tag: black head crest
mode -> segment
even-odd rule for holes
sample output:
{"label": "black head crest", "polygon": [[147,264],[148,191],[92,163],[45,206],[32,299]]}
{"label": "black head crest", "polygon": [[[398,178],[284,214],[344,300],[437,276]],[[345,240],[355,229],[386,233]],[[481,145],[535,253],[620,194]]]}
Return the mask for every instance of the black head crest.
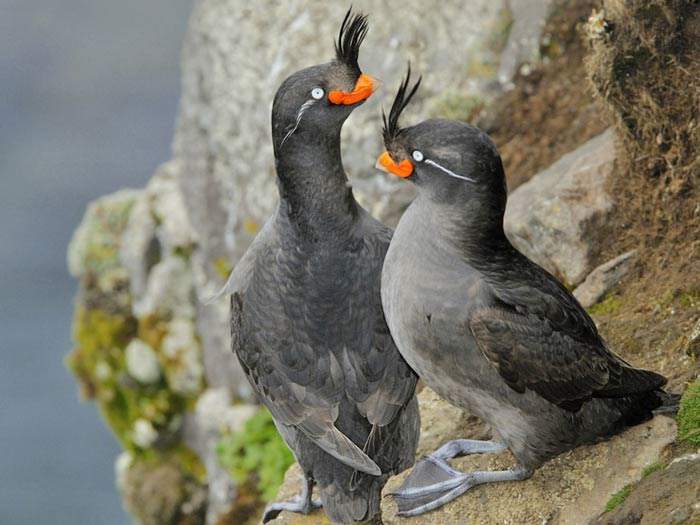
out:
{"label": "black head crest", "polygon": [[391,108],[388,119],[384,111],[382,112],[383,126],[383,136],[385,144],[390,142],[397,137],[401,130],[398,124],[399,119],[402,112],[408,104],[417,91],[423,78],[420,76],[413,86],[409,89],[411,74],[411,68],[409,62],[406,76],[399,88],[396,95]]}
{"label": "black head crest", "polygon": [[352,6],[347,12],[342,23],[335,46],[337,60],[359,71],[359,67],[358,60],[360,47],[367,33],[368,29],[367,15],[352,13]]}

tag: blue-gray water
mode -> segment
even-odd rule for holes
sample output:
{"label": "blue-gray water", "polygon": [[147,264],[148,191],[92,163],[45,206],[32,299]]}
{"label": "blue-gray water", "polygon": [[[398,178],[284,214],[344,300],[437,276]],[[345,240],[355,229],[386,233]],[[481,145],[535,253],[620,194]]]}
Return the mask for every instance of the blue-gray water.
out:
{"label": "blue-gray water", "polygon": [[119,448],[92,405],[78,402],[76,385],[61,361],[70,349],[70,320],[75,284],[66,273],[64,250],[89,200],[126,186],[142,187],[158,164],[168,158],[179,89],[179,54],[191,0],[0,0],[0,524],[128,524],[114,487],[113,462]]}

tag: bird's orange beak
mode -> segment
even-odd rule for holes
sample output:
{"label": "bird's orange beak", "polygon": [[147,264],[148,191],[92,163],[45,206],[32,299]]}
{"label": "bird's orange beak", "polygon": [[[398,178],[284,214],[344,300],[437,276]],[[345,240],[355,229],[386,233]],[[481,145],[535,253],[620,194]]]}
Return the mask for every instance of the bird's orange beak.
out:
{"label": "bird's orange beak", "polygon": [[356,82],[354,89],[350,92],[336,91],[331,91],[328,96],[329,101],[333,104],[351,105],[365,100],[371,96],[376,89],[378,84],[376,80],[370,76],[365,74],[361,74]]}
{"label": "bird's orange beak", "polygon": [[388,151],[384,151],[379,157],[376,164],[377,168],[402,178],[407,178],[412,174],[414,167],[412,163],[409,160],[405,159],[398,163],[396,163],[390,155]]}

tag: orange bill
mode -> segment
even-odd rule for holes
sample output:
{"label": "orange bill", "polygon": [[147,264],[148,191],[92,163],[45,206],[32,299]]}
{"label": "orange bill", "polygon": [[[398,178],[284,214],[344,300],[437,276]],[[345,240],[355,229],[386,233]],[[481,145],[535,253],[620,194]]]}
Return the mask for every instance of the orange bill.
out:
{"label": "orange bill", "polygon": [[376,167],[390,173],[402,178],[409,177],[412,173],[414,168],[412,163],[409,160],[405,159],[398,163],[397,164],[386,150],[379,157],[377,161]]}
{"label": "orange bill", "polygon": [[352,92],[335,91],[331,91],[328,96],[329,101],[334,104],[351,105],[365,100],[371,96],[376,89],[377,83],[375,79],[365,74],[361,74],[357,81],[355,86]]}

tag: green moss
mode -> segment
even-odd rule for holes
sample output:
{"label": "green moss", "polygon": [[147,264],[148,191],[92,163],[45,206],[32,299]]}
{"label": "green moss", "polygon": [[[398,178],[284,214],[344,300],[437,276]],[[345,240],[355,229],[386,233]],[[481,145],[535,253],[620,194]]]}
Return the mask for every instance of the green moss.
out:
{"label": "green moss", "polygon": [[191,449],[184,444],[180,443],[173,451],[173,455],[181,466],[182,470],[199,481],[203,483],[206,481],[206,470],[199,458]]}
{"label": "green moss", "polygon": [[495,62],[484,59],[472,58],[467,62],[465,74],[467,77],[474,78],[493,78],[497,72],[497,67]]}
{"label": "green moss", "polygon": [[274,498],[284,478],[285,472],[294,461],[294,457],[278,433],[271,416],[267,409],[261,408],[254,416],[247,421],[242,430],[224,437],[216,448],[221,463],[231,474],[234,480],[240,484],[246,483],[254,475],[257,479],[256,487],[262,500],[269,501]]}
{"label": "green moss", "polygon": [[620,298],[616,296],[612,295],[608,295],[604,300],[590,307],[587,311],[592,315],[611,315],[616,313],[620,310],[622,306],[622,302]]}
{"label": "green moss", "polygon": [[669,307],[677,300],[679,305],[683,308],[692,308],[700,305],[700,289],[695,288],[685,289],[675,288],[666,291],[661,297],[658,302],[659,306],[663,308]]}
{"label": "green moss", "polygon": [[97,201],[91,205],[81,226],[84,230],[78,248],[81,262],[86,271],[95,275],[103,275],[113,268],[121,265],[119,260],[120,236],[127,226],[132,207],[135,202],[135,194],[130,192],[123,192]]}
{"label": "green moss", "polygon": [[692,308],[696,306],[700,305],[700,290],[690,290],[688,291],[682,291],[679,296],[679,301],[680,305],[684,308]]}
{"label": "green moss", "polygon": [[162,451],[151,449],[145,450],[135,456],[139,461],[154,464],[163,463],[167,462],[176,465],[179,471],[188,477],[196,480],[201,483],[206,483],[206,469],[195,452],[191,450],[188,446],[180,442]]}
{"label": "green moss", "polygon": [[605,512],[609,512],[613,510],[623,503],[630,493],[631,493],[632,487],[631,485],[627,485],[619,491],[612,495],[606,504],[605,508]]}
{"label": "green moss", "polygon": [[[121,368],[120,353],[136,332],[136,324],[134,319],[125,315],[109,313],[99,309],[87,309],[78,305],[74,316],[73,337],[75,344],[75,349],[66,357],[66,365],[76,376],[80,385],[82,398],[93,399],[98,393],[100,380],[99,375],[96,371],[98,366],[109,367],[110,371]],[[106,381],[108,377],[101,380]]]}
{"label": "green moss", "polygon": [[439,97],[433,104],[429,113],[436,117],[465,121],[470,121],[483,108],[485,104],[482,98],[468,94],[448,91]]}
{"label": "green moss", "polygon": [[[635,485],[633,484],[629,484],[611,496],[606,504],[604,512],[609,512],[617,508],[625,501],[632,491]],[[641,477],[643,478],[648,476],[654,472],[658,471],[664,468],[664,463],[657,461],[648,465],[642,470]]]}
{"label": "green moss", "polygon": [[224,257],[219,257],[213,262],[214,268],[218,275],[223,279],[228,279],[229,275],[232,270],[232,268],[228,260]]}
{"label": "green moss", "polygon": [[497,54],[500,54],[506,46],[514,20],[513,14],[509,8],[503,7],[499,12],[496,20],[486,40],[485,47]]}
{"label": "green moss", "polygon": [[646,477],[655,472],[663,469],[665,465],[661,462],[660,461],[656,461],[646,466],[642,471],[641,477],[643,478]]}
{"label": "green moss", "polygon": [[696,446],[700,446],[700,379],[696,379],[686,390],[683,395],[680,402],[680,406],[677,417],[678,427],[678,436],[680,440]]}
{"label": "green moss", "polygon": [[[172,426],[175,418],[188,409],[190,400],[170,390],[165,378],[152,385],[143,385],[129,377],[126,370],[125,347],[137,335],[154,348],[158,348],[165,334],[165,323],[155,318],[150,318],[139,321],[130,315],[113,314],[97,309],[89,309],[77,306],[74,323],[74,336],[75,348],[66,359],[67,366],[77,376],[83,397],[95,400],[104,419],[124,448],[139,454],[144,452],[131,440],[135,421],[142,418],[150,421],[157,430],[165,436],[176,434],[177,429]],[[169,446],[167,438],[162,445],[166,450]]]}
{"label": "green moss", "polygon": [[194,251],[195,245],[187,245],[185,246],[179,246],[175,247],[173,251],[174,255],[175,255],[187,260],[191,257]]}

